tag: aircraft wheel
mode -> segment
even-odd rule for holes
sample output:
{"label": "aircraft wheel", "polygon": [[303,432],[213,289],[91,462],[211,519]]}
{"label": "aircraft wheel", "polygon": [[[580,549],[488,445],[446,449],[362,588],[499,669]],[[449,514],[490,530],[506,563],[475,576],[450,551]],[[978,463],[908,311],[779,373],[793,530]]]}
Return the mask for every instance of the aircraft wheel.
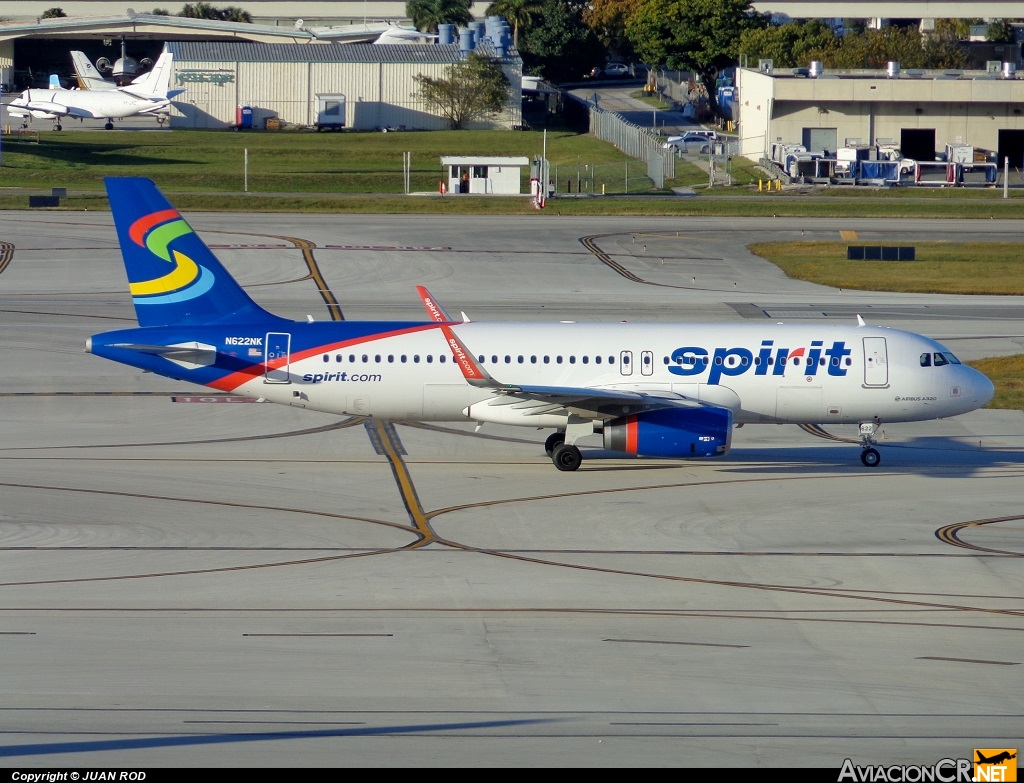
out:
{"label": "aircraft wheel", "polygon": [[105,124],[104,128],[107,130],[112,130],[114,127],[113,123],[109,122]]}
{"label": "aircraft wheel", "polygon": [[576,471],[580,466],[582,462],[582,456],[578,448],[573,445],[569,445],[562,443],[555,448],[552,455],[552,460],[556,468],[561,471],[569,472]]}
{"label": "aircraft wheel", "polygon": [[545,443],[545,451],[547,456],[551,457],[556,447],[564,443],[564,432],[557,431],[548,436]]}
{"label": "aircraft wheel", "polygon": [[54,131],[60,131],[62,130],[62,126],[59,124],[55,124],[53,128]]}
{"label": "aircraft wheel", "polygon": [[881,458],[880,454],[875,448],[870,448],[863,451],[861,455],[861,460],[865,467],[876,467],[880,464]]}

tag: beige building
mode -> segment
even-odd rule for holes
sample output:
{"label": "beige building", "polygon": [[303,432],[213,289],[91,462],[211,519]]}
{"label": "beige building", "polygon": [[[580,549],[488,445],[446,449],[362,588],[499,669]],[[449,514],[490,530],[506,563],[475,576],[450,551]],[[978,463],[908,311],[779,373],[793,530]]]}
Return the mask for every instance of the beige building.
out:
{"label": "beige building", "polygon": [[925,162],[940,159],[948,145],[963,145],[990,152],[1000,167],[1007,156],[1011,167],[1021,168],[1024,161],[1024,86],[1013,65],[993,62],[986,71],[932,71],[902,70],[893,62],[886,71],[827,71],[816,64],[804,69],[775,69],[769,61],[761,61],[758,68],[737,68],[737,95],[732,109],[739,124],[741,154],[753,160],[769,156],[773,144],[784,141],[802,145],[810,152],[831,151],[855,142],[869,146],[891,140],[901,149],[903,156]]}

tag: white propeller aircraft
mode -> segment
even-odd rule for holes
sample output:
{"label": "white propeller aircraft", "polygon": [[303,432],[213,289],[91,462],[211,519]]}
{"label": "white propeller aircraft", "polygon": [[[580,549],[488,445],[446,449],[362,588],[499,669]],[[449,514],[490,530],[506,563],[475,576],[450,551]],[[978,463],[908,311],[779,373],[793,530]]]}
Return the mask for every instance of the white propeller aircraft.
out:
{"label": "white propeller aircraft", "polygon": [[264,311],[249,297],[149,179],[108,177],[106,184],[139,327],[93,335],[86,344],[89,352],[135,367],[231,393],[313,410],[394,420],[485,422],[554,429],[545,446],[558,470],[577,471],[583,459],[576,441],[599,432],[605,449],[629,455],[700,459],[728,454],[733,426],[747,423],[860,424],[863,465],[877,467],[881,458],[873,436],[880,423],[918,421],[955,416],[983,406],[993,397],[993,383],[932,339],[908,331],[864,325],[809,324],[486,323],[451,318],[421,286],[418,291],[429,316],[428,322],[294,322]]}
{"label": "white propeller aircraft", "polygon": [[183,91],[168,91],[172,68],[172,54],[163,52],[150,72],[131,84],[113,89],[85,90],[50,89],[46,90],[28,89],[8,105],[8,113],[13,116],[25,118],[25,125],[29,118],[55,120],[54,130],[62,130],[61,120],[66,117],[84,119],[106,119],[105,129],[113,129],[113,120],[142,115],[156,115],[161,124],[168,114],[171,99]]}

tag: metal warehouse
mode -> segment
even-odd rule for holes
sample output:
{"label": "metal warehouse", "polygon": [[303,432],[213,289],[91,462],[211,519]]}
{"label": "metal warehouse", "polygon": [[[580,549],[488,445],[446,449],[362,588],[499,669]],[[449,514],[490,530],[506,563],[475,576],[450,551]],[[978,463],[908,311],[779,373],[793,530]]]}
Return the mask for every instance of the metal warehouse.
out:
{"label": "metal warehouse", "polygon": [[[340,114],[344,128],[359,130],[388,129],[447,129],[450,123],[418,97],[414,77],[421,74],[443,79],[449,66],[462,61],[473,47],[464,37],[457,43],[417,44],[264,44],[249,42],[172,42],[167,45],[174,57],[173,89],[185,91],[173,99],[170,123],[172,128],[226,128],[242,124],[250,123],[257,128],[278,125],[316,126],[326,105]],[[498,117],[469,124],[471,128],[512,128],[521,124],[521,95],[522,61],[516,53],[493,47],[485,40],[479,48],[500,61],[512,88],[506,110]]]}

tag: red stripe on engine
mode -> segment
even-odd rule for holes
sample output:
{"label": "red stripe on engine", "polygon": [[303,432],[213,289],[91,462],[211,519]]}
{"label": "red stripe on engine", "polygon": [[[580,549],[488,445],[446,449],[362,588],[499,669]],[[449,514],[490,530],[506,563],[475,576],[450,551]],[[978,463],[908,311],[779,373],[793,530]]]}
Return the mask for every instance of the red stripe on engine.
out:
{"label": "red stripe on engine", "polygon": [[626,426],[626,435],[625,452],[631,454],[637,454],[639,429],[636,415],[627,417]]}

